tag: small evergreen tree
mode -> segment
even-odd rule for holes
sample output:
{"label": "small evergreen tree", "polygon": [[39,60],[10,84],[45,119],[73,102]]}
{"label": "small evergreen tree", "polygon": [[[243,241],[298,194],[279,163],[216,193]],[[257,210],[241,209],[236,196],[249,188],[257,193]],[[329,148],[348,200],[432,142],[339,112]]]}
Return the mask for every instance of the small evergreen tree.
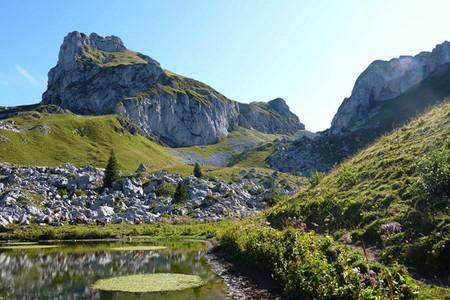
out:
{"label": "small evergreen tree", "polygon": [[201,178],[203,175],[200,165],[197,163],[195,163],[193,171],[193,175],[198,178]]}
{"label": "small evergreen tree", "polygon": [[105,173],[103,181],[103,187],[108,187],[108,188],[112,186],[113,182],[119,179],[119,166],[113,150],[112,149],[105,171]]}
{"label": "small evergreen tree", "polygon": [[186,187],[184,183],[180,181],[177,185],[175,193],[173,197],[173,202],[176,203],[183,203],[187,201],[189,197]]}

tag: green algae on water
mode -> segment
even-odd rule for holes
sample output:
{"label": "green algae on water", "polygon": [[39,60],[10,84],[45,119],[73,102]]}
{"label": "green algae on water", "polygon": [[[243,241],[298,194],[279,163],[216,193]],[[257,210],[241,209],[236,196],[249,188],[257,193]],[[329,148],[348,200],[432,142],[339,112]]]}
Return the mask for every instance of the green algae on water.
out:
{"label": "green algae on water", "polygon": [[198,275],[192,275],[169,273],[155,273],[153,274],[145,274],[122,276],[99,280],[92,285],[92,288],[104,291],[113,291],[137,293],[154,292],[175,291],[203,286],[205,283]]}

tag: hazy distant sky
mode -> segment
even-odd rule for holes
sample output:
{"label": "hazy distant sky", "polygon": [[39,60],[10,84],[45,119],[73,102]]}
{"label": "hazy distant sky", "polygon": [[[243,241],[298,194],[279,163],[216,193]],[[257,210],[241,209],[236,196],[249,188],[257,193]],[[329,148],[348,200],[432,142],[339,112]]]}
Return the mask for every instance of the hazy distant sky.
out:
{"label": "hazy distant sky", "polygon": [[281,96],[311,131],[318,131],[328,127],[334,114],[345,96],[349,96],[357,76],[375,59],[385,59],[432,49],[434,45],[450,38],[450,1],[368,1],[356,1],[246,0],[112,1],[79,1],[14,1],[0,0],[0,105],[15,105],[38,102],[46,87],[47,71],[56,64],[60,44],[67,32],[76,30],[87,33],[96,32],[102,35],[116,35],[121,37],[127,47],[146,54],[159,61],[164,68],[205,82],[232,99],[245,102],[270,100]]}

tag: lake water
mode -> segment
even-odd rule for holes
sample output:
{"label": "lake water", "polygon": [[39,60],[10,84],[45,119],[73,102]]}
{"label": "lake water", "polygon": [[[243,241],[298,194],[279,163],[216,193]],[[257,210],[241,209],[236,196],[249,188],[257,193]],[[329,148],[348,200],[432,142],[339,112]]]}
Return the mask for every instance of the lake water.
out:
{"label": "lake water", "polygon": [[[212,272],[205,258],[207,247],[206,243],[194,241],[181,241],[113,242],[72,242],[56,243],[60,247],[43,249],[18,249],[10,250],[0,249],[0,298],[13,299],[226,299],[225,287],[220,278]],[[177,273],[198,275],[206,282],[205,286],[173,292],[147,293],[138,293],[105,292],[92,289],[91,285],[98,280],[117,276],[148,273]],[[111,251],[110,247],[133,246],[156,245],[166,246],[168,249],[153,251]]]}

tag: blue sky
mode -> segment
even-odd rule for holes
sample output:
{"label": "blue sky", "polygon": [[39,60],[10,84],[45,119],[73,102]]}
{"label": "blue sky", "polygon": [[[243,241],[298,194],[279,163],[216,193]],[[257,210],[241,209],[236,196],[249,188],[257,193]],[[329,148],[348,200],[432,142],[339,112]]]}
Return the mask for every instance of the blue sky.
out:
{"label": "blue sky", "polygon": [[38,102],[46,87],[47,71],[55,65],[60,44],[67,32],[75,30],[88,33],[96,32],[102,35],[118,35],[129,48],[144,53],[159,61],[164,68],[205,82],[232,99],[245,102],[270,100],[277,97],[283,97],[309,130],[322,130],[328,127],[334,114],[345,96],[349,96],[357,76],[375,59],[385,59],[432,49],[434,45],[450,38],[450,1],[355,1],[248,0],[132,1],[93,0],[61,1],[13,1],[1,0],[0,5],[0,105],[15,105]]}

